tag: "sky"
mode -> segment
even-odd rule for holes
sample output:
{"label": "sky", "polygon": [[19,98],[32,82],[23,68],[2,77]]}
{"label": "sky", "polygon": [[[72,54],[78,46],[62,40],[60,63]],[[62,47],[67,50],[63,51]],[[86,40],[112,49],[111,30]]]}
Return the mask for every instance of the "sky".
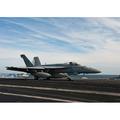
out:
{"label": "sky", "polygon": [[39,56],[42,64],[53,63],[62,63],[66,62],[73,61],[86,66],[96,68],[100,70],[105,74],[120,74],[120,18],[113,18],[99,17],[101,18],[89,17],[61,17],[57,18],[53,17],[46,18],[38,17],[17,17],[19,18],[11,17],[5,18],[0,16],[0,72],[7,72],[5,69],[6,66],[25,66],[24,63],[20,57],[20,54],[26,54],[30,59],[32,61],[33,56]]}

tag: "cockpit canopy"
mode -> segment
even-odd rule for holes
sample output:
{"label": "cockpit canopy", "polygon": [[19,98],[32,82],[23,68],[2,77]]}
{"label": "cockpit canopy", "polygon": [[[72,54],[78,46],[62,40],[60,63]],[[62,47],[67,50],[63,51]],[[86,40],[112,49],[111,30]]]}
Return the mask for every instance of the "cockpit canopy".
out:
{"label": "cockpit canopy", "polygon": [[80,65],[78,63],[74,62],[69,62],[65,64],[72,65]]}

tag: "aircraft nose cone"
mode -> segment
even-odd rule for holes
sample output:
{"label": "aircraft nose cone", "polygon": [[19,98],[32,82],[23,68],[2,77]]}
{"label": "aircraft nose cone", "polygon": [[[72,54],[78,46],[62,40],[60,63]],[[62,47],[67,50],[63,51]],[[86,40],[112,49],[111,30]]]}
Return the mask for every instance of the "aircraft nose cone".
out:
{"label": "aircraft nose cone", "polygon": [[98,70],[97,73],[101,73],[102,72]]}
{"label": "aircraft nose cone", "polygon": [[94,72],[97,73],[101,73],[101,71],[100,70],[96,70],[95,68]]}
{"label": "aircraft nose cone", "polygon": [[91,73],[101,73],[101,71],[93,68],[89,69]]}

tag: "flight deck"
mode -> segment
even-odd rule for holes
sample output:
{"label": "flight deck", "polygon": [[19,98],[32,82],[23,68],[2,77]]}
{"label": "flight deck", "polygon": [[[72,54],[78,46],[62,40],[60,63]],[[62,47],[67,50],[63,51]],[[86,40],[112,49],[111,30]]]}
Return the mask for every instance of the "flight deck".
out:
{"label": "flight deck", "polygon": [[85,80],[74,80],[70,81],[61,79],[43,80],[22,79],[9,78],[0,78],[0,102],[68,102],[66,103],[71,102],[69,103],[76,102],[120,102],[120,80],[106,80],[108,79],[100,80],[91,80],[93,79]]}

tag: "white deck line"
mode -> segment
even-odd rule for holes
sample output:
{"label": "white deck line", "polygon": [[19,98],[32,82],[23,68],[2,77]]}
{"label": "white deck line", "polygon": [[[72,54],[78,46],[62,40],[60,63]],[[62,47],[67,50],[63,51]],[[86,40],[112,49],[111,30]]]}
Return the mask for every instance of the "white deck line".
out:
{"label": "white deck line", "polygon": [[47,97],[35,96],[22,94],[18,94],[5,92],[0,92],[0,94],[14,96],[24,97],[36,99],[50,100],[61,102],[76,102],[78,101],[74,101],[62,99],[55,98]]}
{"label": "white deck line", "polygon": [[1,87],[7,87],[20,88],[34,89],[39,90],[50,90],[55,91],[68,92],[81,93],[92,94],[105,95],[118,96],[120,96],[120,93],[109,92],[99,91],[83,90],[78,90],[64,89],[58,88],[44,87],[38,87],[26,86],[12,85],[10,85],[0,84]]}

